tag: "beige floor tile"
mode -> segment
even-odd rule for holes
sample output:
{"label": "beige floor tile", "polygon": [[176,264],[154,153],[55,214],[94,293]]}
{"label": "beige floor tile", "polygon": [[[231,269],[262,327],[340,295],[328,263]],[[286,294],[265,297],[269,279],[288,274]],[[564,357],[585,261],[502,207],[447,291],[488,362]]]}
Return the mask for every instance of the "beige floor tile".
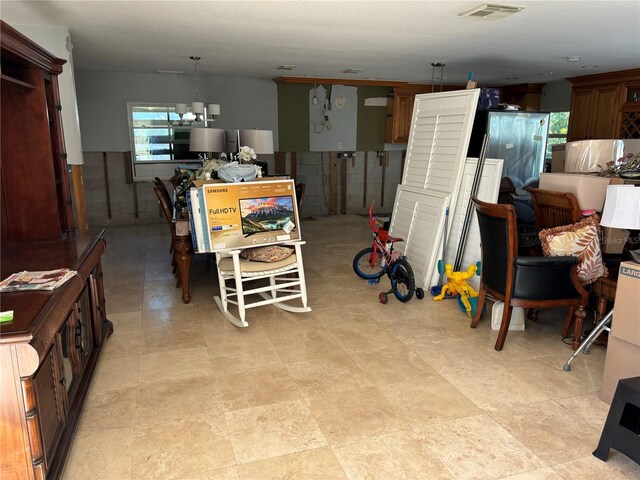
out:
{"label": "beige floor tile", "polygon": [[191,476],[234,465],[234,458],[223,415],[213,415],[194,418],[177,420],[158,425],[143,427],[136,427],[133,439],[133,479],[170,479]]}
{"label": "beige floor tile", "polygon": [[632,480],[640,478],[640,466],[632,460],[615,450],[611,450],[607,462],[603,462],[595,457],[591,455],[568,462],[555,465],[551,468],[561,476],[563,480]]}
{"label": "beige floor tile", "polygon": [[603,429],[609,410],[609,405],[599,399],[599,391],[554,400],[576,415],[581,418],[581,422],[587,423],[599,430]]}
{"label": "beige floor tile", "polygon": [[138,311],[119,313],[113,313],[108,310],[108,317],[114,326],[114,331],[127,332],[139,332],[141,328],[142,318],[142,312],[138,310]]}
{"label": "beige floor tile", "polygon": [[86,436],[76,438],[70,451],[62,477],[63,480],[126,480],[131,478],[132,472],[132,458],[133,428],[102,430]]}
{"label": "beige floor tile", "polygon": [[101,356],[104,359],[127,356],[140,353],[141,349],[141,333],[139,323],[137,330],[130,330],[122,329],[116,326],[113,333],[105,342]]}
{"label": "beige floor tile", "polygon": [[167,380],[151,383],[143,383],[138,388],[138,399],[136,411],[136,426],[149,426],[184,419],[192,418],[202,414],[221,414],[222,403],[219,398],[219,391],[217,383],[213,376],[204,376],[185,379]]}
{"label": "beige floor tile", "polygon": [[338,356],[287,364],[288,370],[304,397],[338,392],[370,386],[373,384],[362,371],[353,362],[346,354]]}
{"label": "beige floor tile", "polygon": [[347,353],[369,352],[386,348],[402,349],[405,345],[393,335],[390,331],[381,324],[370,317],[364,317],[360,320],[345,322],[339,325],[335,325],[327,327],[335,340]]}
{"label": "beige floor tile", "polygon": [[236,335],[222,338],[212,338],[207,336],[206,340],[213,370],[222,373],[227,373],[258,368],[281,366],[283,362],[264,331],[256,329],[254,334],[237,333]]}
{"label": "beige floor tile", "polygon": [[545,402],[520,406],[512,409],[491,413],[492,418],[506,429],[524,445],[532,451],[548,465],[553,465],[589,455],[598,443],[601,432],[594,427],[581,421],[579,417],[554,401]]}
{"label": "beige floor tile", "polygon": [[486,415],[479,415],[430,426],[421,431],[430,448],[445,465],[455,478],[461,480],[476,480],[501,478],[525,472],[544,467],[544,463],[516,439]]}
{"label": "beige floor tile", "polygon": [[178,380],[182,379],[213,375],[208,355],[207,348],[192,348],[194,349],[176,350],[161,352],[151,353],[140,356],[140,383],[150,383],[169,380]]}
{"label": "beige floor tile", "polygon": [[137,353],[135,355],[131,355],[101,359],[92,382],[91,393],[94,394],[111,390],[117,390],[128,387],[134,387],[138,385],[140,357]]}
{"label": "beige floor tile", "polygon": [[502,480],[563,480],[561,476],[556,473],[553,469],[549,467],[545,467],[545,468],[534,470],[520,474],[503,478]]}
{"label": "beige floor tile", "polygon": [[397,432],[386,435],[371,437],[334,446],[333,450],[349,479],[378,479],[382,480],[395,479],[414,479],[427,478],[435,480],[450,480],[454,478],[443,464],[429,448],[422,435],[410,430]]}
{"label": "beige floor tile", "polygon": [[91,392],[87,398],[80,421],[76,437],[84,436],[93,434],[96,430],[113,429],[122,429],[131,428],[135,422],[135,415],[137,400],[137,387],[122,388],[124,389],[110,390],[99,392]]}
{"label": "beige floor tile", "polygon": [[273,333],[269,334],[270,341],[281,358],[283,362],[288,363],[330,357],[346,353],[336,342],[333,337],[326,329],[320,327],[316,329],[294,330],[290,333]]}
{"label": "beige floor tile", "polygon": [[443,373],[444,377],[455,387],[481,408],[487,411],[497,411],[516,406],[536,402],[542,402],[548,400],[547,396],[539,390],[537,384],[530,382],[525,378],[517,375],[506,368],[495,365],[491,367],[482,366],[475,368],[468,367],[463,373]]}
{"label": "beige floor tile", "polygon": [[404,420],[401,411],[386,400],[380,391],[372,386],[359,389],[337,392],[330,395],[324,394],[312,396],[306,399],[310,410],[328,441],[332,445],[343,443],[368,436],[379,435],[408,429],[409,425]]}
{"label": "beige floor tile", "polygon": [[439,377],[438,373],[416,354],[404,345],[392,344],[392,346],[373,351],[368,350],[362,351],[350,352],[349,356],[358,367],[377,385],[383,385],[406,382],[427,383],[432,376]]}
{"label": "beige floor tile", "polygon": [[288,401],[299,400],[301,396],[296,384],[291,378],[285,366],[270,367],[254,369],[216,375],[218,381],[219,399],[224,411],[229,411]]}
{"label": "beige floor tile", "polygon": [[189,304],[184,305],[178,308],[165,308],[145,310],[142,315],[142,329],[174,326],[178,327],[197,326],[201,325],[200,311],[197,306]]}
{"label": "beige floor tile", "polygon": [[143,295],[141,291],[131,293],[129,289],[127,292],[119,292],[116,294],[109,295],[105,292],[105,297],[107,302],[106,307],[108,314],[132,312],[139,312],[142,308],[142,300]]}
{"label": "beige floor tile", "polygon": [[206,343],[201,325],[196,325],[182,326],[178,327],[171,325],[172,326],[153,328],[143,328],[141,335],[141,352],[142,354],[180,349],[188,349],[201,347],[206,348]]}
{"label": "beige floor tile", "polygon": [[244,409],[225,413],[227,423],[237,464],[247,463],[263,459],[326,446],[327,442],[304,402],[300,400]]}
{"label": "beige floor tile", "polygon": [[214,470],[214,471],[199,474],[195,475],[191,475],[175,480],[239,480],[238,472],[236,466],[232,466]]}
{"label": "beige floor tile", "polygon": [[315,330],[323,328],[323,326],[315,315],[315,311],[307,312],[303,314],[286,312],[275,308],[260,317],[260,322],[263,329],[270,338],[274,335],[279,335],[300,333],[310,330]]}
{"label": "beige floor tile", "polygon": [[312,480],[347,480],[346,475],[329,447],[326,447],[285,455],[245,464],[238,465],[239,480],[276,480],[289,479]]}
{"label": "beige floor tile", "polygon": [[422,381],[418,381],[378,386],[387,401],[399,410],[408,424],[415,428],[426,428],[429,424],[439,423],[449,420],[471,416],[483,413],[479,407],[447,381],[441,377],[427,377]]}

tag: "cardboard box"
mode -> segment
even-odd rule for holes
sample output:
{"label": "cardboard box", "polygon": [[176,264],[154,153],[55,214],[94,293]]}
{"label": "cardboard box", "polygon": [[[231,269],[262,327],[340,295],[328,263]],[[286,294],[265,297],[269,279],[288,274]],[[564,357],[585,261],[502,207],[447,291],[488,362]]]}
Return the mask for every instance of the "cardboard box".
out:
{"label": "cardboard box", "polygon": [[551,146],[551,173],[560,173],[564,172],[565,162],[566,144],[557,144]]}
{"label": "cardboard box", "polygon": [[606,188],[610,183],[611,178],[591,175],[564,173],[542,173],[540,177],[539,188],[548,190],[573,193],[576,197],[581,210],[595,210],[599,212],[603,211],[604,202],[606,194]]}
{"label": "cardboard box", "polygon": [[[525,331],[525,319],[524,308],[520,307],[513,307],[511,317],[509,324],[509,331]],[[492,330],[499,330],[501,325],[504,306],[503,301],[496,301],[492,308],[492,321],[491,326]]]}
{"label": "cardboard box", "polygon": [[640,347],[640,264],[633,262],[621,262],[616,289],[616,295],[614,305],[614,314],[610,336],[612,336]]}
{"label": "cardboard box", "polygon": [[270,179],[256,182],[226,183],[207,182],[199,186],[204,199],[204,208],[203,223],[209,236],[211,252],[232,248],[243,248],[268,245],[293,240],[299,240],[301,236],[294,180],[274,180]]}
{"label": "cardboard box", "polygon": [[[600,399],[606,403],[610,404],[613,398],[619,379],[630,378],[640,376],[640,346],[622,340],[614,336],[610,335],[608,340],[605,364],[602,384],[600,394]],[[614,314],[613,326],[619,317]]]}

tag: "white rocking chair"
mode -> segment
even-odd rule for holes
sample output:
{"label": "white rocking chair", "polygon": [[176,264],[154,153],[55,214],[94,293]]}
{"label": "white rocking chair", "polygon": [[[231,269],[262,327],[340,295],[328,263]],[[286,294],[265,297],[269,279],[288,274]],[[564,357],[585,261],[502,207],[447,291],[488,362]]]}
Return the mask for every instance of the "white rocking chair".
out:
{"label": "white rocking chair", "polygon": [[[296,252],[283,261],[270,263],[251,261],[241,258],[239,249],[216,252],[216,257],[220,290],[220,296],[214,296],[216,304],[228,320],[233,324],[239,327],[249,327],[245,319],[246,309],[272,304],[277,307],[290,312],[308,312],[312,310],[307,305],[307,293],[301,251],[304,241],[282,243],[294,247]],[[245,289],[244,283],[262,278],[269,278],[269,285],[255,288]],[[253,294],[258,294],[263,300],[247,302],[245,298]],[[303,306],[298,307],[285,303],[300,298]],[[238,317],[234,316],[229,310],[229,304],[237,305]],[[233,287],[227,285],[227,281],[235,280]]]}

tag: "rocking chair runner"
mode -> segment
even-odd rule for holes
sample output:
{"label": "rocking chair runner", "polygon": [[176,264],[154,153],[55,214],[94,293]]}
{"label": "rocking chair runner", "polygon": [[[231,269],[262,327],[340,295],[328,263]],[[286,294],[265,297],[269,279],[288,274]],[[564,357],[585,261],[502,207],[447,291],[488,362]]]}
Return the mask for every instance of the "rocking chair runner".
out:
{"label": "rocking chair runner", "polygon": [[[295,247],[295,253],[282,261],[270,263],[258,262],[246,260],[240,257],[240,249],[216,252],[216,257],[220,290],[220,296],[214,297],[215,302],[228,320],[233,324],[239,327],[248,327],[248,323],[245,319],[247,309],[271,304],[281,309],[292,312],[308,312],[312,310],[307,305],[307,298],[306,285],[301,250],[304,240],[281,244]],[[245,282],[253,281],[259,279],[269,279],[269,285],[245,288]],[[233,315],[229,310],[229,303],[237,306],[238,316]],[[300,299],[302,306],[294,306],[284,302]],[[263,300],[249,301],[248,297],[254,294],[259,295]]]}

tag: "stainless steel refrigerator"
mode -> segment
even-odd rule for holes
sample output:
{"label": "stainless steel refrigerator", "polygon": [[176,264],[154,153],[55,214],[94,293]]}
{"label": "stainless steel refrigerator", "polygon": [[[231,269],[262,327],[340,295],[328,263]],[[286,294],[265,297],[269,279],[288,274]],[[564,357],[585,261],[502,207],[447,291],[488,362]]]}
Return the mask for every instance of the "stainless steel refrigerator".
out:
{"label": "stainless steel refrigerator", "polygon": [[486,158],[504,159],[504,164],[502,176],[507,176],[512,180],[516,187],[520,187],[539,177],[544,168],[549,125],[550,114],[546,112],[531,112],[507,110],[477,110],[474,122],[467,157],[479,157],[483,137],[486,132],[490,135]]}

